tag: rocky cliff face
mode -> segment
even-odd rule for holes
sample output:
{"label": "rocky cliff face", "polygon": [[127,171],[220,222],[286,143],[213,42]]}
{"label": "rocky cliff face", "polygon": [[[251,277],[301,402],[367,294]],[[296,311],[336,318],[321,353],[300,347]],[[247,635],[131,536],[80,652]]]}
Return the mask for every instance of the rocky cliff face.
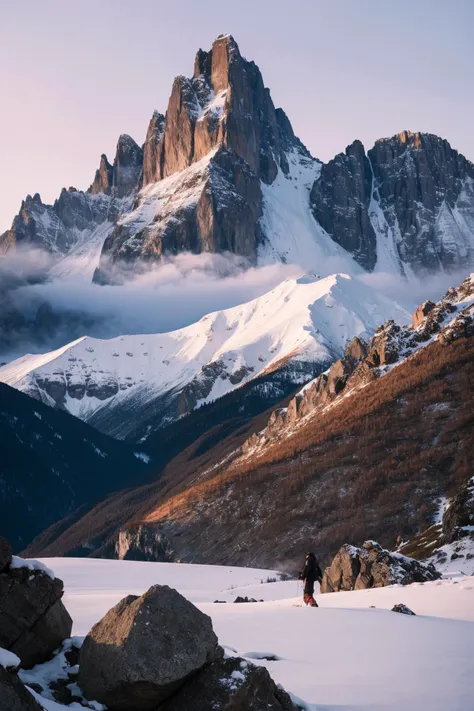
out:
{"label": "rocky cliff face", "polygon": [[162,531],[162,527],[152,524],[148,525],[141,523],[136,525],[130,525],[123,528],[118,532],[115,548],[115,553],[118,560],[135,560],[161,562],[175,562],[175,556],[168,540]]}
{"label": "rocky cliff face", "polygon": [[[346,261],[349,273],[355,267],[352,258],[364,269],[409,275],[474,266],[474,166],[444,140],[429,134],[404,131],[394,137],[380,140],[367,152],[358,140],[324,166],[314,160],[296,136],[284,111],[275,107],[257,64],[245,59],[231,35],[219,36],[208,51],[197,51],[192,77],[178,76],[174,81],[165,115],[154,111],[142,148],[128,135],[120,136],[113,165],[104,154],[87,194],[70,188],[52,206],[44,205],[38,195],[27,197],[10,230],[0,236],[0,254],[22,245],[39,247],[59,256],[72,253],[80,240],[92,243],[101,258],[94,278],[97,283],[120,281],[126,271],[139,269],[169,253],[232,252],[254,263],[266,259],[295,261],[318,271],[322,258],[334,256]],[[110,227],[97,235],[97,228],[107,223]]]}
{"label": "rocky cliff face", "polygon": [[60,258],[72,253],[77,244],[94,240],[94,231],[110,222],[110,228],[123,211],[130,208],[130,201],[126,199],[137,189],[143,162],[143,151],[130,136],[122,135],[119,139],[113,166],[109,163],[105,154],[102,155],[93,182],[86,193],[73,187],[63,188],[59,197],[52,205],[43,204],[39,194],[28,195],[22,204],[18,215],[14,218],[11,229],[0,236],[0,255],[18,247],[35,248],[48,252],[52,258]]}
{"label": "rocky cliff face", "polygon": [[369,271],[374,268],[377,258],[376,234],[369,217],[369,209],[372,191],[372,172],[370,163],[361,141],[355,141],[352,145],[348,146],[344,154],[340,154],[328,163],[322,166],[320,177],[314,184],[310,197],[313,213],[316,219],[338,244],[351,253],[360,264]]}
{"label": "rocky cliff face", "polygon": [[221,36],[214,43],[210,52],[198,51],[192,79],[180,76],[175,79],[165,116],[155,112],[150,123],[145,144],[141,184],[144,188],[132,213],[118,223],[114,231],[105,242],[100,265],[94,279],[100,283],[115,279],[121,263],[160,259],[163,254],[188,250],[194,252],[232,252],[255,261],[262,236],[259,221],[262,214],[262,197],[260,181],[271,184],[280,170],[288,174],[288,160],[284,151],[295,150],[308,157],[308,152],[295,137],[288,120],[282,110],[276,110],[257,66],[243,58],[232,36]]}
{"label": "rocky cliff face", "polygon": [[367,154],[358,140],[323,167],[319,178],[314,184],[310,199],[314,216],[335,241],[351,253],[365,269],[372,270],[377,262],[386,268],[395,267],[403,273],[420,273],[437,271],[441,266],[445,269],[460,269],[474,260],[474,165],[449,146],[448,142],[434,135],[404,131],[389,139],[380,139]]}

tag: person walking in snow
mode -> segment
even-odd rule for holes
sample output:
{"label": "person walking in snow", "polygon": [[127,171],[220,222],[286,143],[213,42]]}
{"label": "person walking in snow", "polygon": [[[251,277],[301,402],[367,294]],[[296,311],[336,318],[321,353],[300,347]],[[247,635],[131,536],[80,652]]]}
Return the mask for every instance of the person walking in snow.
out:
{"label": "person walking in snow", "polygon": [[319,607],[314,599],[314,587],[315,581],[322,582],[322,572],[317,560],[316,559],[314,553],[310,552],[306,556],[305,564],[298,578],[304,581],[304,600],[305,604],[314,607]]}

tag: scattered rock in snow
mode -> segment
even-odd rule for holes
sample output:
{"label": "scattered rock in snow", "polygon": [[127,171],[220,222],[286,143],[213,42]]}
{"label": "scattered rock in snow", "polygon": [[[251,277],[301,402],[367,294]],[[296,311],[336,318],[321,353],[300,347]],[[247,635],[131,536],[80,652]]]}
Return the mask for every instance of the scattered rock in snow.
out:
{"label": "scattered rock in snow", "polygon": [[392,609],[393,612],[395,612],[407,615],[415,616],[415,613],[409,608],[405,605],[401,603],[395,605]]}
{"label": "scattered rock in snow", "polygon": [[212,627],[211,619],[176,591],[167,586],[155,585],[140,597],[129,595],[108,612],[92,629],[85,639],[80,655],[79,684],[87,698],[97,700],[107,705],[110,710],[137,711],[141,709],[154,709],[180,687],[190,675],[198,671],[206,664],[222,656],[222,652]]}
{"label": "scattered rock in snow", "polygon": [[[260,602],[254,598],[248,598],[247,596],[243,597],[241,596],[237,596],[234,601],[234,603],[253,603]],[[264,600],[260,600],[261,603]]]}
{"label": "scattered rock in snow", "polygon": [[274,683],[265,667],[261,666],[256,666],[238,657],[234,657],[219,661],[207,666],[191,679],[171,698],[160,708],[166,711],[206,711],[212,709],[219,711],[233,711],[239,709],[247,711],[296,711],[297,707],[293,703],[288,694]]}

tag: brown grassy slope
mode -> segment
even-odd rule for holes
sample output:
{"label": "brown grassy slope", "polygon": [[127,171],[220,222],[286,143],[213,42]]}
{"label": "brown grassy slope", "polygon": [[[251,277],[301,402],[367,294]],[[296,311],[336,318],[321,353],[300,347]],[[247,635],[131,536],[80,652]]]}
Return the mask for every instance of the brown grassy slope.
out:
{"label": "brown grassy slope", "polygon": [[[437,496],[451,494],[472,473],[472,455],[474,440],[474,339],[463,338],[449,345],[432,344],[387,374],[315,418],[289,438],[268,448],[251,461],[235,465],[204,482],[198,482],[149,511],[145,519],[162,522],[176,549],[185,559],[205,562],[271,566],[297,563],[306,548],[313,548],[326,560],[345,542],[361,543],[364,539],[373,538],[391,548],[398,533],[411,536],[431,523]],[[170,477],[174,466],[172,462],[168,468]]]}

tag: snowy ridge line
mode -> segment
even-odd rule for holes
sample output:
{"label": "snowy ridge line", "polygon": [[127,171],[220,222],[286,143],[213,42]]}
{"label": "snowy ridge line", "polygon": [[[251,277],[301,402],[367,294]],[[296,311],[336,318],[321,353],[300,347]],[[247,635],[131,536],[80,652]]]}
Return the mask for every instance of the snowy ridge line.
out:
{"label": "snowy ridge line", "polygon": [[83,337],[51,353],[25,356],[0,368],[0,380],[49,404],[53,403],[86,421],[105,408],[125,407],[133,400],[134,409],[168,394],[175,398],[185,387],[194,407],[213,401],[255,378],[295,363],[294,383],[304,383],[313,373],[304,373],[305,364],[326,364],[341,355],[348,341],[355,336],[369,337],[380,322],[393,317],[409,318],[408,314],[396,304],[363,283],[344,274],[336,274],[322,279],[309,275],[296,279],[287,279],[269,292],[243,305],[209,314],[190,326],[164,334],[130,335],[107,340]]}
{"label": "snowy ridge line", "polygon": [[[238,466],[241,462],[252,458],[266,447],[272,445],[276,440],[283,441],[305,426],[316,416],[325,414],[369,385],[371,381],[351,385],[349,380],[349,386],[333,400],[326,404],[317,405],[313,410],[276,430],[268,425],[248,441],[241,450],[241,455],[234,458],[229,469]],[[450,330],[459,318],[466,316],[474,320],[474,274],[471,274],[460,287],[460,291],[463,287],[467,293],[454,301],[455,306],[454,311],[445,313],[438,324],[439,328],[430,337],[420,341],[414,347],[412,339],[407,346],[403,346],[403,330],[400,339],[402,346],[399,352],[396,362],[377,368],[379,378],[413,358],[423,349],[449,334]],[[305,384],[295,395],[295,399],[301,399],[306,391],[310,389],[321,376],[317,377]],[[405,334],[408,330],[411,334],[421,333],[425,325],[425,321],[415,328],[405,327]],[[281,408],[273,412],[284,414],[288,408]],[[443,298],[436,306],[443,306]],[[331,369],[327,369],[322,375],[327,375]],[[254,443],[257,437],[259,442]]]}

